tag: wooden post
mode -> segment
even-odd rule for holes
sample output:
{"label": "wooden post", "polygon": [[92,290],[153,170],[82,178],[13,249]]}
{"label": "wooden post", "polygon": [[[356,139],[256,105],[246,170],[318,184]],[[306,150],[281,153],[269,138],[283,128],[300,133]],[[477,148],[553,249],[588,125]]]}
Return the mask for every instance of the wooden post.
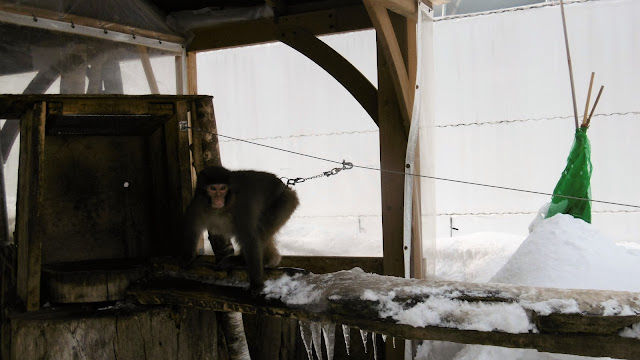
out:
{"label": "wooden post", "polygon": [[138,45],[137,47],[138,49],[142,65],[147,79],[151,94],[159,94],[159,90],[155,76],[150,61],[150,60],[146,46]]}
{"label": "wooden post", "polygon": [[44,137],[46,113],[46,102],[38,102],[22,117],[20,134],[21,138],[19,168],[19,175],[16,228],[16,239],[18,250],[17,291],[18,297],[24,304],[27,311],[34,311],[40,309],[40,283],[42,254],[41,249],[41,238],[38,233],[40,228],[38,203],[39,205],[42,197],[41,184],[41,168],[44,158]]}
{"label": "wooden post", "polygon": [[187,66],[187,90],[189,95],[198,95],[197,82],[197,53],[193,52],[187,52],[187,60],[186,58]]}
{"label": "wooden post", "polygon": [[[379,111],[380,163],[382,169],[400,172],[404,172],[405,151],[407,143],[407,139],[397,98],[386,61],[380,49],[378,49],[378,107]],[[403,215],[404,177],[398,174],[381,172],[381,190],[383,237],[383,266],[384,274],[400,277],[404,275],[403,251],[402,247],[403,241]],[[404,344],[398,340],[395,349],[390,342],[386,343],[386,360],[403,359],[404,349]]]}
{"label": "wooden post", "polygon": [[215,116],[211,97],[196,102],[195,107],[195,115],[191,118],[192,125],[193,141],[192,148],[195,168],[198,172],[208,166],[221,165],[221,161]]}

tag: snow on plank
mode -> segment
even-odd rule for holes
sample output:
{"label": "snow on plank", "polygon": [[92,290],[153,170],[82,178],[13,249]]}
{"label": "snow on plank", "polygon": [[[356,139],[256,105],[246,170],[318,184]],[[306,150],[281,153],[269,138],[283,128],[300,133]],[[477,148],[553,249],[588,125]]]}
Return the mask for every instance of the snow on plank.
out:
{"label": "snow on plank", "polygon": [[483,284],[407,279],[371,274],[358,269],[319,275],[292,269],[273,269],[268,272],[265,290],[260,298],[251,298],[247,290],[246,273],[240,270],[218,271],[205,264],[198,264],[185,271],[161,264],[156,270],[154,279],[129,291],[133,299],[143,304],[174,304],[220,311],[236,311],[294,318],[318,322],[343,324],[400,338],[437,340],[520,348],[534,348],[540,351],[591,356],[608,356],[618,358],[640,358],[640,293],[614,291],[576,290],[514,286],[499,284]]}

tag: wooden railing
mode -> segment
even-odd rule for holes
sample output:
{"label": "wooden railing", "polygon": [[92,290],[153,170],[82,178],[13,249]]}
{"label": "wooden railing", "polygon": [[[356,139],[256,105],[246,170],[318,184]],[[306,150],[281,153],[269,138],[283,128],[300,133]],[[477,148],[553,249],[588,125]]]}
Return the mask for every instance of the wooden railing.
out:
{"label": "wooden railing", "polygon": [[[270,315],[294,319],[342,324],[399,338],[436,340],[517,348],[532,348],[547,352],[632,359],[640,359],[640,293],[606,291],[539,288],[487,283],[483,284],[407,279],[382,276],[358,270],[344,271],[318,275],[299,269],[283,268],[267,271],[267,286],[261,297],[252,298],[246,288],[246,272],[239,270],[217,271],[210,261],[199,261],[186,271],[171,262],[155,262],[150,280],[129,288],[128,295],[132,300],[141,304],[171,304],[211,310]],[[287,282],[289,287],[277,286],[277,282]]]}

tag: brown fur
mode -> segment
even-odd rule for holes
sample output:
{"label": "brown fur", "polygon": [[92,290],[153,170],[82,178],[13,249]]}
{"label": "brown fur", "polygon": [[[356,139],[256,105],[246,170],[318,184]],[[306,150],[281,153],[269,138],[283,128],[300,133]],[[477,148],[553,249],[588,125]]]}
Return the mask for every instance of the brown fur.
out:
{"label": "brown fur", "polygon": [[[298,198],[294,190],[289,188],[272,173],[253,171],[230,171],[222,167],[209,167],[199,173],[195,195],[187,209],[183,227],[183,258],[187,263],[194,259],[198,239],[204,230],[208,231],[211,245],[221,266],[226,267],[242,263],[247,265],[252,290],[262,289],[264,268],[278,266],[281,257],[275,242],[275,235],[289,219],[299,204]],[[229,190],[226,195],[224,208],[219,209],[211,209],[211,200],[205,189],[210,184],[229,184]],[[240,247],[240,257],[229,257],[231,239],[234,235]]]}

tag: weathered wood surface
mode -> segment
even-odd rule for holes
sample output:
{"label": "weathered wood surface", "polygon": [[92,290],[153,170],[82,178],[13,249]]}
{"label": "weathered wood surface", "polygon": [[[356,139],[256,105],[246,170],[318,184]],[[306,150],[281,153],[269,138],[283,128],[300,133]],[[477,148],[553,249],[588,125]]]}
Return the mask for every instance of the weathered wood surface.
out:
{"label": "weathered wood surface", "polygon": [[220,330],[216,313],[192,308],[154,307],[129,307],[120,308],[88,309],[68,308],[50,309],[33,313],[13,315],[11,319],[12,333],[12,348],[10,360],[37,359],[47,360],[70,359],[103,359],[107,360],[128,359],[192,359],[227,360],[226,344],[218,339]]}
{"label": "weathered wood surface", "polygon": [[100,302],[123,300],[127,290],[131,284],[143,278],[147,274],[146,267],[133,260],[92,260],[90,261],[43,265],[42,272],[42,286],[47,296],[47,300],[54,303],[77,303]]}
{"label": "weathered wood surface", "polygon": [[16,228],[16,240],[18,252],[17,269],[17,295],[28,311],[38,310],[40,304],[40,278],[42,254],[40,233],[41,227],[37,220],[40,214],[40,204],[42,200],[42,168],[44,160],[45,124],[45,102],[36,102],[26,110],[21,122],[21,141],[17,207]]}
{"label": "weathered wood surface", "polygon": [[[0,116],[7,118],[19,118],[30,107],[35,103],[43,101],[48,102],[57,102],[64,103],[65,106],[62,114],[93,114],[98,115],[121,114],[151,114],[163,109],[158,109],[158,104],[171,104],[181,101],[194,101],[204,99],[211,99],[211,96],[201,95],[123,95],[116,94],[108,95],[62,95],[54,94],[48,95],[33,94],[31,95],[0,95]],[[173,107],[167,109],[169,115],[173,113]]]}
{"label": "weathered wood surface", "polygon": [[[267,291],[265,297],[252,300],[246,290],[246,275],[242,270],[216,271],[205,263],[198,263],[186,272],[169,265],[161,265],[156,269],[158,277],[146,284],[130,290],[131,298],[143,304],[173,304],[219,311],[231,311],[344,324],[400,338],[436,340],[520,348],[534,348],[540,351],[591,356],[608,356],[616,358],[635,359],[640,358],[640,340],[618,336],[621,330],[640,322],[640,293],[585,290],[570,290],[513,286],[498,284],[477,284],[457,282],[445,282],[387,277],[355,271],[347,271],[324,275],[304,274],[298,276],[304,287],[314,287],[321,292],[317,298],[294,304],[286,304],[288,293],[283,298]],[[439,315],[448,317],[444,322],[426,326],[410,326],[379,314],[385,303],[380,300],[362,300],[365,290],[382,298],[387,297],[403,309],[419,309],[433,300],[448,303],[453,312]],[[522,333],[510,333],[503,331],[461,330],[469,327],[466,311],[479,310],[480,316],[475,321],[483,321],[485,317],[492,317],[501,311],[501,306],[519,306],[535,330]],[[286,272],[290,275],[302,272],[294,269],[274,269],[266,273],[269,279],[281,278]],[[562,312],[566,304],[574,306],[577,312]],[[483,315],[481,309],[493,306],[496,310]],[[539,312],[537,305],[548,305],[547,310]],[[615,304],[618,314],[605,304]]]}

